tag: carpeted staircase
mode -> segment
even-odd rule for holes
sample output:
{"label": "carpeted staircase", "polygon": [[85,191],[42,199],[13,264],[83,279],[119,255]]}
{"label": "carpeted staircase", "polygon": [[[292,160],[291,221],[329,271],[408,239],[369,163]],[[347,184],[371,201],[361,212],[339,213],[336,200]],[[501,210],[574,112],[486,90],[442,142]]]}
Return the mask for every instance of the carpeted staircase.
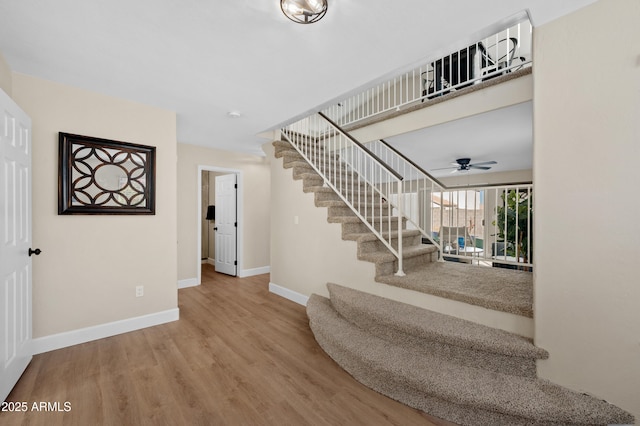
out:
{"label": "carpeted staircase", "polygon": [[[293,169],[293,179],[303,179],[303,191],[315,193],[315,206],[328,208],[328,222],[333,223],[338,223],[342,225],[342,238],[346,240],[352,240],[357,242],[358,252],[358,259],[373,262],[376,269],[376,278],[392,275],[398,268],[397,260],[337,194],[330,188],[324,185],[324,180],[302,156],[295,149],[289,142],[281,141],[275,141],[275,158],[282,158],[284,167]],[[421,244],[421,235],[419,231],[403,229],[403,243],[404,265],[405,272],[409,272],[438,259],[436,246]],[[393,229],[397,229],[397,217],[387,217],[376,221],[377,230],[386,229],[390,221]],[[394,247],[397,247],[397,231],[391,231]],[[337,159],[333,158],[334,163],[343,168],[347,167]],[[369,213],[378,206],[370,204],[366,206]],[[365,215],[365,206],[361,205],[362,214]],[[388,209],[378,209],[383,215]]]}
{"label": "carpeted staircase", "polygon": [[[363,384],[385,395],[433,415],[464,425],[582,425],[633,424],[633,416],[608,403],[563,388],[537,378],[536,360],[548,358],[548,354],[523,337],[468,321],[328,283],[330,299],[315,295],[310,296],[307,308],[311,328],[320,346],[342,367]],[[358,259],[375,263],[375,281],[531,318],[533,314],[531,273],[435,261],[438,254],[435,246],[422,244],[419,231],[403,229],[404,277],[394,276],[398,261],[332,189],[324,185],[324,180],[288,141],[275,141],[275,158],[282,158],[284,167],[293,169],[293,179],[303,179],[303,191],[314,193],[316,206],[328,208],[328,222],[342,224],[342,239],[357,241]],[[383,230],[391,220],[397,226],[398,217],[386,217],[382,220]],[[347,168],[335,156],[331,161],[336,167]],[[391,235],[397,241],[397,231]],[[492,285],[477,285],[483,281]]]}

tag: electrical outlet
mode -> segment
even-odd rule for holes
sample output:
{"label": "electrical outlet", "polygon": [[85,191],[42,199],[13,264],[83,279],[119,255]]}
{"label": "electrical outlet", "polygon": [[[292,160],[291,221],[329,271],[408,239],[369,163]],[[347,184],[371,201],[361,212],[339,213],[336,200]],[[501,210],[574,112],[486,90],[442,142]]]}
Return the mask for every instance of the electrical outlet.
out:
{"label": "electrical outlet", "polygon": [[141,285],[137,286],[136,285],[135,291],[137,292],[135,293],[136,297],[140,297],[144,296],[144,287]]}

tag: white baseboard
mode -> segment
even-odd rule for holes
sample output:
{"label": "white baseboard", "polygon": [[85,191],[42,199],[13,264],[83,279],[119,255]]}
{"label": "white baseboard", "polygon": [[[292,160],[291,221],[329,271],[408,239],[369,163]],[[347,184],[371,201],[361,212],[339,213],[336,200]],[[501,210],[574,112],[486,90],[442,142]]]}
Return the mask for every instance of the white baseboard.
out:
{"label": "white baseboard", "polygon": [[99,325],[42,337],[33,339],[31,343],[32,352],[34,355],[79,344],[149,327],[175,321],[179,319],[179,308],[175,308],[169,310]]}
{"label": "white baseboard", "polygon": [[280,296],[292,301],[301,305],[306,306],[308,301],[309,297],[302,294],[286,288],[282,287],[270,282],[269,285],[269,291]]}
{"label": "white baseboard", "polygon": [[240,278],[253,276],[263,274],[270,273],[270,266],[265,266],[263,267],[241,270],[238,275]]}
{"label": "white baseboard", "polygon": [[197,286],[198,284],[197,278],[192,278],[188,279],[178,280],[178,289],[180,289],[190,287]]}
{"label": "white baseboard", "polygon": [[215,259],[213,258],[208,258],[206,261],[206,263],[210,265],[215,266]]}

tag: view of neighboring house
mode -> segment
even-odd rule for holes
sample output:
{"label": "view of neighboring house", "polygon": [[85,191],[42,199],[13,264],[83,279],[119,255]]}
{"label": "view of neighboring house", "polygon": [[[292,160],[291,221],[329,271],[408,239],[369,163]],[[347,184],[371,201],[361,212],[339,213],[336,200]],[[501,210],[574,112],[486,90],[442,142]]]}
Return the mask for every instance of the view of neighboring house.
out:
{"label": "view of neighboring house", "polygon": [[[188,140],[178,140],[179,113],[129,99],[124,95],[116,97],[14,71],[10,63],[0,55],[0,88],[31,118],[33,147],[33,241],[44,253],[33,261],[33,351],[39,353],[131,330],[179,319],[178,288],[199,284],[200,265],[199,180],[201,169],[239,175],[238,276],[271,272],[271,283],[283,293],[307,296],[326,292],[327,281],[373,280],[370,265],[354,262],[353,247],[340,240],[339,229],[326,222],[326,216],[288,175],[273,164],[272,138],[264,140],[265,156],[193,144]],[[640,176],[640,4],[637,0],[601,0],[538,27],[533,21],[533,67],[530,88],[533,105],[533,162],[535,251],[533,340],[552,355],[537,365],[540,376],[577,391],[594,394],[640,417],[640,288],[636,264],[640,251],[635,236],[640,234],[636,194]],[[140,143],[157,147],[156,215],[145,217],[117,216],[58,216],[58,131]],[[433,216],[455,203],[473,216],[460,218],[477,238],[487,234],[483,200],[465,201],[433,198]],[[463,110],[471,116],[493,102],[480,92],[431,107],[444,115]],[[134,298],[134,287],[144,285],[144,298]],[[307,249],[322,258],[300,256]],[[491,88],[496,96],[510,85]]]}

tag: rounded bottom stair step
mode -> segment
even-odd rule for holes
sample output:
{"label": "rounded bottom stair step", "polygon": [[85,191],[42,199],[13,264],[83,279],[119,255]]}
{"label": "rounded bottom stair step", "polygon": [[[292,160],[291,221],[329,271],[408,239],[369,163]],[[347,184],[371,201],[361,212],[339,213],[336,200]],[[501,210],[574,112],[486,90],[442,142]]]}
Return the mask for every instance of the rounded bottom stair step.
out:
{"label": "rounded bottom stair step", "polygon": [[633,423],[633,417],[619,408],[600,400],[568,390],[543,380],[498,373],[456,364],[447,359],[407,348],[376,336],[357,326],[340,315],[334,308],[330,300],[313,294],[307,303],[307,312],[313,333],[321,347],[340,365],[358,381],[385,395],[435,416],[464,425],[541,425],[616,424]]}

